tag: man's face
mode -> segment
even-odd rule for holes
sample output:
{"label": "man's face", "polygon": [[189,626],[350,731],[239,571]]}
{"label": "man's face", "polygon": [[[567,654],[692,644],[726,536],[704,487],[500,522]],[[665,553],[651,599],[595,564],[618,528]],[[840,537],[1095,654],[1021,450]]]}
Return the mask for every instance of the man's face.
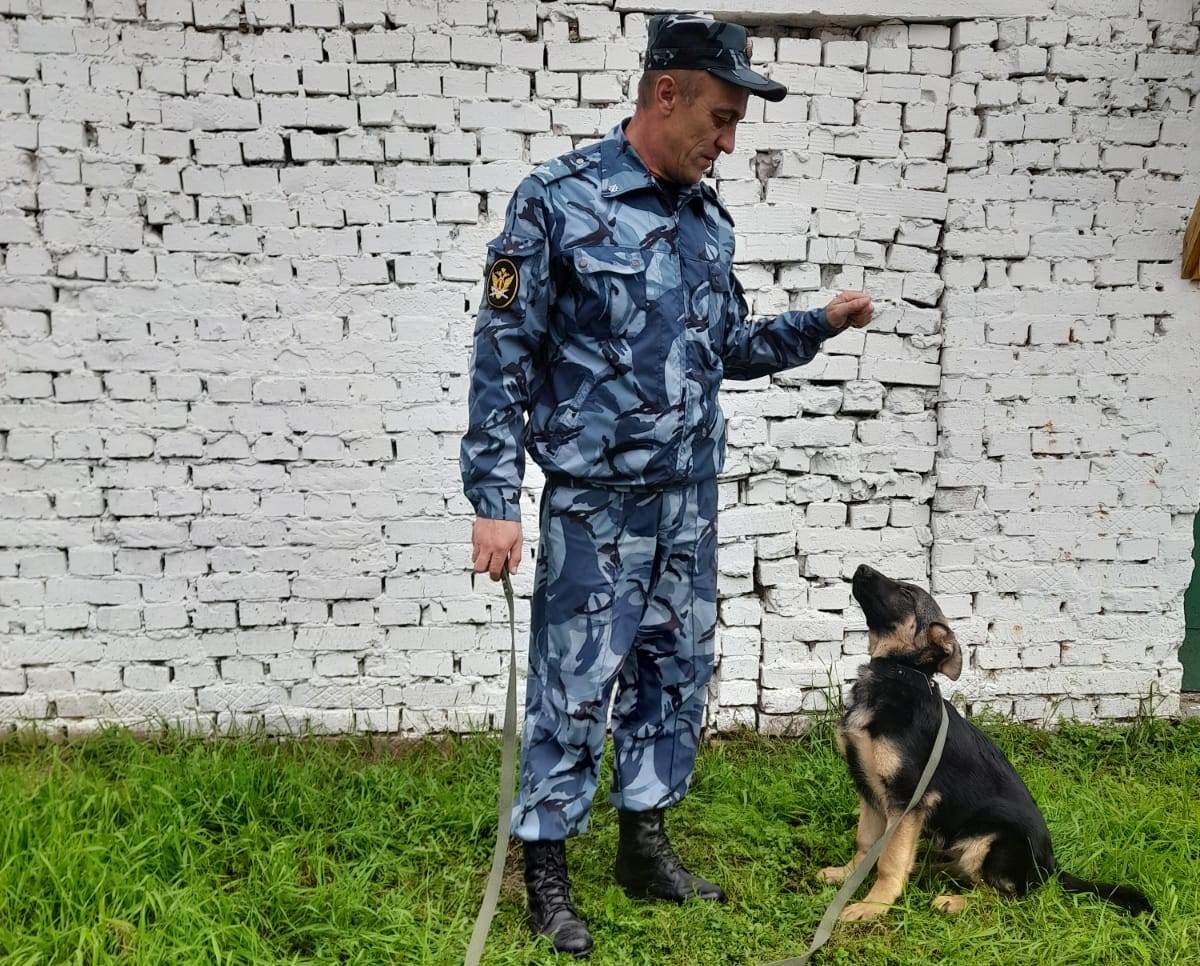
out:
{"label": "man's face", "polygon": [[690,104],[676,94],[673,108],[664,121],[665,148],[663,162],[668,168],[663,173],[674,182],[689,184],[697,182],[712,171],[713,163],[723,153],[730,154],[734,150],[736,125],[745,115],[749,94],[746,90],[721,80],[703,71],[698,71],[696,96]]}

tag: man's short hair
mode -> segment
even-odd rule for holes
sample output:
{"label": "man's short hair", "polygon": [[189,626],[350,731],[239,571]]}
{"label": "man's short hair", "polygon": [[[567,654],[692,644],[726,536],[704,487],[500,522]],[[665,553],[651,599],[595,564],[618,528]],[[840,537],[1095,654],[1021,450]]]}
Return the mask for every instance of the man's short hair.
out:
{"label": "man's short hair", "polygon": [[698,93],[700,71],[685,69],[654,69],[644,71],[639,80],[637,90],[637,107],[646,109],[651,105],[657,80],[663,76],[670,76],[676,83],[680,96],[685,103],[692,104]]}

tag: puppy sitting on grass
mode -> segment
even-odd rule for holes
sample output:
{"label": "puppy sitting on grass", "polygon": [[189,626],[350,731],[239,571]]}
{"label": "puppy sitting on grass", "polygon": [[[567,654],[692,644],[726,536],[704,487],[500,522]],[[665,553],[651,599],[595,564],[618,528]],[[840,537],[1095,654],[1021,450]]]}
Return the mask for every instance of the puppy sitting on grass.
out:
{"label": "puppy sitting on grass", "polygon": [[[849,865],[821,870],[821,880],[840,885],[881,835],[889,818],[904,812],[934,743],[944,702],[950,723],[943,755],[925,795],[903,820],[878,862],[875,883],[863,901],[846,906],[840,919],[857,922],[882,915],[900,896],[914,863],[919,837],[928,833],[947,857],[946,868],[972,884],[985,884],[1008,896],[1021,896],[1056,875],[1056,864],[1046,823],[1023,782],[995,744],[960,716],[940,694],[931,676],[937,671],[954,681],[960,676],[962,660],[958,642],[933,597],[915,585],[893,580],[865,565],[857,568],[851,588],[868,621],[870,662],[861,667],[839,729],[838,745],[848,764],[860,797],[856,855]],[[1058,870],[1057,877],[1065,891],[1094,893],[1133,913],[1152,910],[1146,896],[1132,887],[1085,881]],[[959,912],[966,903],[961,895],[941,895],[933,906],[943,912]]]}

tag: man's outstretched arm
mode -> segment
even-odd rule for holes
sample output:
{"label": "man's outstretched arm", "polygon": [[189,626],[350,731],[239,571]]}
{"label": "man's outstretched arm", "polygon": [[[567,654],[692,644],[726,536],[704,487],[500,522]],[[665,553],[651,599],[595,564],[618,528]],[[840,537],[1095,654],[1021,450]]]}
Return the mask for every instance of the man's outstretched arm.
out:
{"label": "man's outstretched arm", "polygon": [[823,308],[785,312],[774,315],[751,319],[743,288],[731,269],[730,275],[732,296],[728,301],[722,358],[725,378],[748,380],[805,364],[815,356],[826,339],[848,327],[864,328],[871,320],[873,307],[870,297],[863,292],[843,291]]}

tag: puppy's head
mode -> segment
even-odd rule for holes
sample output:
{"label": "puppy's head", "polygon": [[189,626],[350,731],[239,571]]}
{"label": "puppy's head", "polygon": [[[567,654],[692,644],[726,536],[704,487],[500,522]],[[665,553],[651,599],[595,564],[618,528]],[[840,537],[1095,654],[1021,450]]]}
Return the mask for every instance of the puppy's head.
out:
{"label": "puppy's head", "polygon": [[861,565],[855,572],[852,583],[853,594],[864,612],[869,630],[869,655],[874,658],[888,657],[915,667],[928,674],[939,672],[954,681],[959,677],[962,667],[961,651],[955,636],[938,605],[928,592],[910,583],[893,580],[866,565]]}

